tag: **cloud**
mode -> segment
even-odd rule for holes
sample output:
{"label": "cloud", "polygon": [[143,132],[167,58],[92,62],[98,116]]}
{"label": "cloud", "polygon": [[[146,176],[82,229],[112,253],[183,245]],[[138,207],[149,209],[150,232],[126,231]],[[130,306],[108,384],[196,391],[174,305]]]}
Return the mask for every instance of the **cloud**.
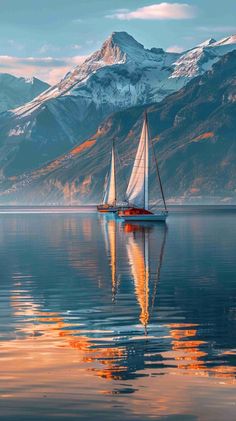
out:
{"label": "cloud", "polygon": [[173,45],[169,47],[165,50],[168,52],[171,52],[180,53],[184,51],[184,47],[183,47],[179,45]]}
{"label": "cloud", "polygon": [[22,58],[11,56],[0,56],[0,73],[9,73],[19,77],[21,76],[26,77],[30,77],[34,76],[51,84],[55,84],[61,79],[75,66],[81,64],[86,58],[86,56],[76,56],[61,58],[45,57],[41,58],[35,57],[28,57]]}
{"label": "cloud", "polygon": [[22,44],[12,39],[9,39],[8,41],[8,45],[16,50],[21,51],[23,50],[25,46]]}
{"label": "cloud", "polygon": [[38,51],[42,54],[47,54],[45,53],[51,52],[60,51],[60,48],[53,45],[49,43],[46,43],[42,45]]}
{"label": "cloud", "polygon": [[81,23],[84,21],[80,18],[75,18],[77,19],[73,19],[72,22],[72,23],[76,24]]}
{"label": "cloud", "polygon": [[202,32],[213,33],[223,33],[228,32],[226,33],[231,33],[231,34],[236,32],[236,26],[217,26],[211,27],[200,26],[196,28],[198,29],[197,30]]}
{"label": "cloud", "polygon": [[163,2],[161,3],[155,4],[139,8],[133,11],[127,10],[122,11],[116,10],[114,14],[108,15],[105,17],[109,18],[113,18],[121,20],[131,20],[135,19],[146,20],[175,20],[190,19],[195,17],[197,12],[196,7],[185,3],[171,3]]}
{"label": "cloud", "polygon": [[71,47],[72,49],[77,50],[81,49],[81,45],[79,44],[73,44]]}
{"label": "cloud", "polygon": [[67,45],[66,47],[62,48],[61,48],[49,43],[45,43],[39,48],[38,53],[43,54],[50,54],[48,53],[54,54],[60,51],[61,52],[64,50],[78,50],[82,48],[80,44],[75,44]]}

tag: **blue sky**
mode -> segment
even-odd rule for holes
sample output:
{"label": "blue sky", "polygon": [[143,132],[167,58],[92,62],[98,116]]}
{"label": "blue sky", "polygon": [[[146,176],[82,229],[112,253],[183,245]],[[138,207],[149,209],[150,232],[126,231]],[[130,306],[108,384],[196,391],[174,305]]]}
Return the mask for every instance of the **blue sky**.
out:
{"label": "blue sky", "polygon": [[30,76],[35,75],[52,83],[61,78],[66,71],[77,64],[88,54],[98,48],[111,32],[124,30],[128,32],[147,47],[162,47],[166,49],[179,51],[190,48],[210,37],[219,39],[236,32],[236,0],[179,0],[163,2],[152,0],[0,0],[0,72],[8,72],[13,74]]}

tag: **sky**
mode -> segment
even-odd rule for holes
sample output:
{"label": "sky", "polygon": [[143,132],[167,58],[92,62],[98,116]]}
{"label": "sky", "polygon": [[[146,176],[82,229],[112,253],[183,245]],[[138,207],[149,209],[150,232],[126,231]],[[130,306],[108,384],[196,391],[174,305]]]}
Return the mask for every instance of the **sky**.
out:
{"label": "sky", "polygon": [[147,48],[156,47],[161,47],[169,51],[184,51],[211,37],[219,39],[236,33],[236,0],[177,0],[173,1],[141,0],[0,0],[0,72],[29,77],[35,76],[52,84],[57,82],[72,68],[83,61],[86,56],[100,47],[106,38],[114,31],[126,31]]}

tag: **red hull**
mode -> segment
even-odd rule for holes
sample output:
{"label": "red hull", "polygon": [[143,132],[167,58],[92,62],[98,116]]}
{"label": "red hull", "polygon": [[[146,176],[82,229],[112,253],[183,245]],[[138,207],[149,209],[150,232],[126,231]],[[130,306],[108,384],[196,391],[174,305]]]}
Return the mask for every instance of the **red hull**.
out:
{"label": "red hull", "polygon": [[127,208],[129,209],[120,210],[118,213],[119,216],[127,216],[144,215],[152,215],[153,213],[145,209],[141,208]]}

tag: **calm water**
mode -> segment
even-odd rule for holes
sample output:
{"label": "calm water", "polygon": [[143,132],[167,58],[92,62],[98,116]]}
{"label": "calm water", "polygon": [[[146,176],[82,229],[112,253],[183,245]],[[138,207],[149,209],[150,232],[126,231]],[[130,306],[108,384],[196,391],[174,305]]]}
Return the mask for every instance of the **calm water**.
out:
{"label": "calm water", "polygon": [[236,420],[236,383],[235,379],[236,321],[236,213],[212,212],[170,216],[167,226],[123,225],[110,218],[91,213],[68,215],[44,214],[0,215],[0,269],[1,273],[0,314],[0,418],[4,420],[66,420],[71,418],[86,420],[176,420]]}

